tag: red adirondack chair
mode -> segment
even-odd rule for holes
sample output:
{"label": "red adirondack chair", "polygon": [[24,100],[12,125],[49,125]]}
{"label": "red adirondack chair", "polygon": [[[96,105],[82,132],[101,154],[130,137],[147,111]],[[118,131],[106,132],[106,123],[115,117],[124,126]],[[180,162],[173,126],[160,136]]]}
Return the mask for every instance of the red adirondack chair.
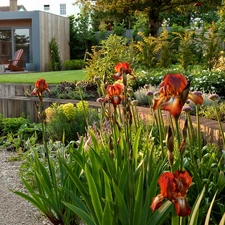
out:
{"label": "red adirondack chair", "polygon": [[23,58],[22,60],[23,53],[23,49],[20,49],[16,51],[14,55],[13,59],[6,61],[2,60],[2,65],[6,66],[5,67],[5,69],[9,69],[11,71],[21,71],[25,70],[23,68]]}

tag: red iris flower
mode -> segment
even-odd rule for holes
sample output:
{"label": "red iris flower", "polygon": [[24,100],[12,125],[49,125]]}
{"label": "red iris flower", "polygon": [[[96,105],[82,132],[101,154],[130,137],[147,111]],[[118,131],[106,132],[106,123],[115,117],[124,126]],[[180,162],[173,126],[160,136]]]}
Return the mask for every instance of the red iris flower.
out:
{"label": "red iris flower", "polygon": [[107,95],[105,99],[106,100],[110,100],[113,105],[115,106],[120,104],[120,103],[123,98],[122,92],[123,90],[123,86],[119,84],[115,84],[113,85],[108,85],[107,90],[106,88]]}
{"label": "red iris flower", "polygon": [[188,190],[192,183],[192,178],[187,171],[184,171],[178,170],[173,173],[169,172],[166,172],[161,175],[158,180],[158,183],[161,189],[161,191],[159,195],[154,198],[150,207],[151,208],[153,212],[158,209],[161,205],[163,200],[166,198],[174,204],[176,210],[176,214],[179,216],[183,217],[188,216],[191,212],[191,210],[187,202],[186,198],[186,194]]}
{"label": "red iris flower", "polygon": [[191,93],[189,92],[190,86],[190,84],[185,77],[181,74],[169,74],[164,77],[164,81],[160,84],[159,89],[159,96],[155,98],[154,97],[153,110],[157,109],[160,105],[163,110],[169,111],[171,115],[175,116],[180,115],[183,106],[187,99],[193,100],[192,101],[196,104],[202,104],[203,100],[202,96],[198,94],[193,92]]}
{"label": "red iris flower", "polygon": [[135,77],[132,73],[132,71],[129,64],[127,63],[121,63],[121,62],[117,64],[114,68],[116,72],[116,74],[112,77],[116,80],[122,80],[122,75],[124,72],[127,76],[128,74],[134,77],[132,78],[135,79]]}
{"label": "red iris flower", "polygon": [[35,84],[35,88],[31,93],[31,95],[42,95],[45,91],[49,92],[48,85],[45,80],[46,79],[38,79]]}

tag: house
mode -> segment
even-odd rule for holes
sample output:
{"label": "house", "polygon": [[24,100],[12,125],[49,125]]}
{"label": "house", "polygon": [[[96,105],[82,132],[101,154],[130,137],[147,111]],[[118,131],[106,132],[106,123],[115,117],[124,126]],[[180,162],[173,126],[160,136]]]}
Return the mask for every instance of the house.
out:
{"label": "house", "polygon": [[[33,11],[35,10],[48,12],[53,14],[58,15],[64,16],[66,17],[72,15],[77,15],[80,11],[80,9],[78,5],[74,5],[75,0],[36,0],[38,1],[30,0],[17,0],[18,7],[20,5],[21,5],[25,7],[27,11]],[[9,0],[1,0],[0,2],[0,6],[5,6],[9,5]]]}
{"label": "house", "polygon": [[50,60],[49,47],[49,43],[53,37],[55,37],[59,47],[60,58],[62,62],[63,61],[70,59],[69,36],[70,29],[69,26],[69,19],[66,17],[53,14],[48,12],[36,10],[34,11],[26,11],[26,7],[23,6],[24,11],[22,10],[18,11],[20,5],[17,5],[17,0],[10,0],[10,7],[11,11],[0,11],[0,60],[7,60],[11,59],[16,51],[21,48],[24,50],[23,58],[24,66],[25,68],[25,63],[30,61],[34,62],[36,67],[35,71],[48,71],[48,64]]}

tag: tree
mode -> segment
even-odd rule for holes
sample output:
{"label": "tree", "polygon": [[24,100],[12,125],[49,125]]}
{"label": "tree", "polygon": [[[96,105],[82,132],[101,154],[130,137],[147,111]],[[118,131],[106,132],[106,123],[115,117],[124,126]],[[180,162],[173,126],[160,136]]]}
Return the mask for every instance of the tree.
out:
{"label": "tree", "polygon": [[73,15],[69,17],[70,21],[70,51],[71,59],[79,59],[83,58],[85,61],[86,57],[86,54],[92,44],[95,43],[95,35],[91,28],[90,23],[90,15],[87,7],[85,5],[80,12],[77,17],[73,16]]}
{"label": "tree", "polygon": [[[153,36],[157,36],[157,32],[159,27],[160,27],[163,20],[163,13],[168,12],[172,12],[176,9],[181,7],[187,9],[191,7],[195,10],[194,4],[198,1],[194,0],[134,0],[94,0],[96,1],[90,0],[77,0],[77,2],[81,2],[85,3],[89,2],[89,6],[93,6],[96,10],[105,12],[114,13],[119,13],[125,16],[134,14],[134,12],[138,11],[145,12],[148,18],[148,34],[151,34]],[[201,3],[202,12],[208,11],[210,9],[215,8],[221,5],[221,0],[202,0]]]}

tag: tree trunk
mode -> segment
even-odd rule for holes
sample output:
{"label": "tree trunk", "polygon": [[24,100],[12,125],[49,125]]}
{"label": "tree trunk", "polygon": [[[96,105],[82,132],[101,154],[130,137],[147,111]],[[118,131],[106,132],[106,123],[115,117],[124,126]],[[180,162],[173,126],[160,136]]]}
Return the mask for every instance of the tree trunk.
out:
{"label": "tree trunk", "polygon": [[151,34],[151,36],[156,37],[158,36],[158,30],[161,25],[162,21],[161,21],[159,16],[159,12],[155,11],[153,11],[153,10],[149,12],[149,34]]}

